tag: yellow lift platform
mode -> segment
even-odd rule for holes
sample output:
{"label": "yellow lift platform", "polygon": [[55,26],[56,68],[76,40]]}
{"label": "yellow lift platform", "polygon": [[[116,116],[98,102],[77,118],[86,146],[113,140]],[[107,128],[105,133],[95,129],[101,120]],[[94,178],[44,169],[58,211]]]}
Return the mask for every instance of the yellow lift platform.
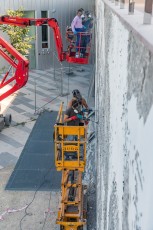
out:
{"label": "yellow lift platform", "polygon": [[81,230],[85,229],[86,225],[86,195],[87,187],[82,184],[82,173],[84,172],[86,163],[86,152],[87,130],[87,126],[67,126],[62,123],[62,118],[63,102],[60,107],[56,122],[57,122],[54,128],[55,155],[55,163],[57,171],[62,171],[61,192],[61,198],[60,205],[57,218],[56,223],[60,225],[60,230]]}

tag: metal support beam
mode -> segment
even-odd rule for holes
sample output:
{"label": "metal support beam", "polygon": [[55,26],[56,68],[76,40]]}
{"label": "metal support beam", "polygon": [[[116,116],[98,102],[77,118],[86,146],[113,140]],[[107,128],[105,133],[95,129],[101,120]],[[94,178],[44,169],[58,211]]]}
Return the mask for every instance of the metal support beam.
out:
{"label": "metal support beam", "polygon": [[135,2],[133,0],[131,1],[129,0],[129,12],[130,16],[132,14],[134,14],[134,8]]}
{"label": "metal support beam", "polygon": [[124,9],[125,4],[125,0],[121,0],[120,3],[120,9]]}
{"label": "metal support beam", "polygon": [[115,0],[115,4],[116,6],[119,5],[119,0]]}
{"label": "metal support beam", "polygon": [[145,0],[145,4],[144,15],[143,24],[151,24],[152,12],[152,8],[153,0]]}

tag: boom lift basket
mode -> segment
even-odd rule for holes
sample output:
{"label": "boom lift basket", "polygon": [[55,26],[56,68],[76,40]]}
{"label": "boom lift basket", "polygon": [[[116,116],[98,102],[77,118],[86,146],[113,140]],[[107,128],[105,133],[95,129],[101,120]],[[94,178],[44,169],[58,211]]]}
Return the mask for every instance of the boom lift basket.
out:
{"label": "boom lift basket", "polygon": [[[70,63],[87,64],[89,63],[89,59],[91,46],[91,42],[92,36],[91,32],[80,32],[76,35],[75,36],[70,28],[68,28],[66,33],[66,37],[68,42],[69,43],[68,48],[66,55],[66,60]],[[76,42],[78,38],[78,45]],[[76,52],[78,56],[76,58]]]}

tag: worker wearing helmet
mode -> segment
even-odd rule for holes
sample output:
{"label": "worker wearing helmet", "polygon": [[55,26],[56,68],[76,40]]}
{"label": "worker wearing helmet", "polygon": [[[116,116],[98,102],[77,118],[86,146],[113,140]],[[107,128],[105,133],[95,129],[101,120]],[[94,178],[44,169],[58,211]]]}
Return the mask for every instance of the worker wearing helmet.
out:
{"label": "worker wearing helmet", "polygon": [[76,100],[78,102],[80,109],[80,111],[83,107],[87,109],[88,109],[88,106],[86,101],[82,96],[79,90],[77,89],[76,89],[72,91],[73,97],[69,102],[68,104],[68,108],[70,108],[72,106],[72,102]]}
{"label": "worker wearing helmet", "polygon": [[78,112],[82,112],[79,109],[79,104],[77,100],[73,100],[71,106],[65,111],[64,118],[64,123],[67,123],[68,126],[79,126],[81,121],[80,116],[79,117],[80,113],[78,116]]}

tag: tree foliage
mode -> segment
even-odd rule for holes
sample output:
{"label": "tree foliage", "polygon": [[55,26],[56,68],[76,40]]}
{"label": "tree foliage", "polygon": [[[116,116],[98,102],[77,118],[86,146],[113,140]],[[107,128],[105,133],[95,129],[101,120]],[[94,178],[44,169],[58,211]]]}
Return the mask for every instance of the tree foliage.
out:
{"label": "tree foliage", "polygon": [[[9,37],[11,45],[19,52],[23,55],[25,55],[29,54],[29,51],[32,46],[31,43],[31,41],[35,38],[29,35],[30,27],[22,27],[10,25],[0,25],[0,30],[7,33]],[[7,10],[7,15],[12,16],[22,17],[24,16],[24,12],[22,8],[19,9],[14,11],[15,10]]]}

